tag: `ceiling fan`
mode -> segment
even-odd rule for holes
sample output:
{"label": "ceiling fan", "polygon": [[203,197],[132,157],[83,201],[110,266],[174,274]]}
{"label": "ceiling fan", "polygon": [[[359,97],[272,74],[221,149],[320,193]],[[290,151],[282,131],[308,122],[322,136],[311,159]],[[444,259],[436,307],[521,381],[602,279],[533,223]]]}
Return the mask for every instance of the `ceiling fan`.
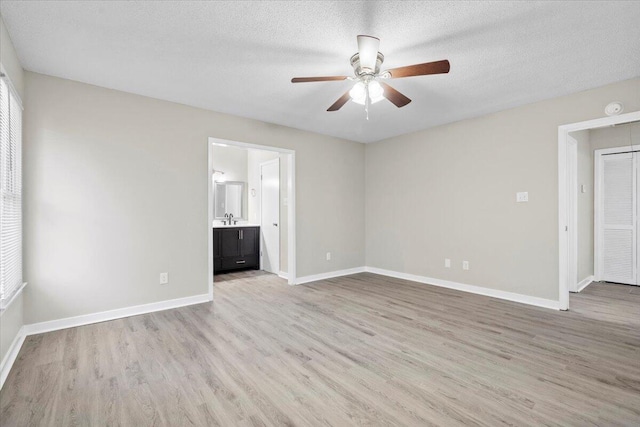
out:
{"label": "ceiling fan", "polygon": [[400,108],[410,103],[410,99],[383,81],[387,79],[436,74],[448,73],[450,69],[450,62],[446,60],[424,63],[401,67],[383,71],[380,68],[384,60],[384,55],[378,51],[380,39],[366,35],[357,35],[358,51],[351,57],[350,61],[356,77],[342,76],[310,77],[298,77],[291,79],[292,83],[351,80],[356,82],[354,86],[329,107],[326,111],[337,111],[350,100],[365,106],[368,118],[369,105],[375,103],[385,98],[392,102],[396,107]]}

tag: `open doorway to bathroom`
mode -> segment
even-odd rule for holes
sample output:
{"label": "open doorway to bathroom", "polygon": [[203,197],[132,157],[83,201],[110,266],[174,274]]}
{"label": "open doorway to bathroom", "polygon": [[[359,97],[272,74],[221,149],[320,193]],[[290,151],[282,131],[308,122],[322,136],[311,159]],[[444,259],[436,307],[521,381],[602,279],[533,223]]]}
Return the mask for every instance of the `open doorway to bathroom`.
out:
{"label": "open doorway to bathroom", "polygon": [[[637,317],[637,302],[640,298],[639,278],[640,266],[640,242],[638,224],[640,209],[640,176],[638,172],[640,163],[640,116],[637,112],[622,116],[612,117],[574,124],[565,134],[559,132],[566,147],[559,146],[566,154],[565,163],[560,156],[560,177],[566,177],[563,190],[562,182],[560,189],[561,276],[560,301],[565,295],[567,307],[571,304],[571,310],[612,322],[625,321]],[[563,292],[563,272],[566,286]]]}
{"label": "open doorway to bathroom", "polygon": [[209,137],[209,248],[211,284],[224,282],[249,283],[257,281],[295,285],[295,153],[291,150],[218,139]]}

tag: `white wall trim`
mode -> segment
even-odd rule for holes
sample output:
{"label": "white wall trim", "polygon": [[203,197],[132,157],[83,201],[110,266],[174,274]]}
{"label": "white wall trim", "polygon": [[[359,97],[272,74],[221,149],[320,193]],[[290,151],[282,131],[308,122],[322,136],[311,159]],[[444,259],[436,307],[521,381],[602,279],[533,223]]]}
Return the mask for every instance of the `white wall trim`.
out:
{"label": "white wall trim", "polygon": [[213,195],[213,145],[208,137],[207,141],[208,171],[207,181],[208,185],[207,209],[208,215],[207,233],[208,245],[208,261],[207,282],[207,286],[209,297],[209,301],[213,301],[214,281],[213,241],[213,224],[214,220]]}
{"label": "white wall trim", "polygon": [[283,279],[288,280],[288,274],[287,272],[279,271],[278,276]]}
{"label": "white wall trim", "polygon": [[327,279],[350,275],[365,272],[365,267],[358,267],[354,268],[334,271],[313,275],[305,276],[297,278],[296,283],[298,285]]}
{"label": "white wall trim", "polygon": [[9,348],[5,356],[0,364],[0,390],[5,382],[14,363],[17,358],[19,352],[26,337],[24,330],[24,326],[22,326],[16,335]]}
{"label": "white wall trim", "polygon": [[577,230],[578,220],[578,190],[577,186],[578,162],[578,140],[567,134],[567,180],[568,184],[567,201],[567,214],[569,222],[568,232],[568,263],[567,267],[568,287],[570,292],[577,292],[578,274],[578,234]]}
{"label": "white wall trim", "polygon": [[477,294],[510,301],[551,309],[559,310],[561,307],[559,301],[552,300],[515,293],[478,286],[465,284],[439,279],[388,270],[372,267],[365,267],[365,271],[372,273],[395,278],[407,280],[424,284],[447,288],[465,292]]}
{"label": "white wall trim", "polygon": [[210,301],[209,293],[198,295],[134,306],[101,312],[37,323],[24,325],[24,331],[27,336],[42,333],[80,326],[112,320],[175,308],[208,302]]}
{"label": "white wall trim", "polygon": [[592,129],[636,121],[640,121],[640,111],[630,113],[562,125],[558,127],[558,226],[559,268],[558,272],[559,276],[559,309],[564,310],[569,309],[569,270],[568,266],[569,262],[569,236],[567,230],[571,223],[571,218],[569,218],[568,200],[569,185],[567,173],[568,173],[568,158],[567,153],[568,145],[567,141],[570,132]]}
{"label": "white wall trim", "polygon": [[577,284],[577,290],[574,292],[580,292],[584,289],[594,281],[594,277],[595,276],[591,275],[582,280]]}

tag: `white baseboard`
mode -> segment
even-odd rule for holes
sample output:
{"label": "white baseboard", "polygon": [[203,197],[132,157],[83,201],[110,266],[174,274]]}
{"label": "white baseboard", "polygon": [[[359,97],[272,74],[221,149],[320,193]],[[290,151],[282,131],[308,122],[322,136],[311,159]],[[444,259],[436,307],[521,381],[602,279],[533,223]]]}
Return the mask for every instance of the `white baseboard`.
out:
{"label": "white baseboard", "polygon": [[24,330],[24,326],[22,326],[15,337],[10,346],[0,365],[0,389],[1,389],[18,355],[20,349],[26,337]]}
{"label": "white baseboard", "polygon": [[372,273],[390,277],[408,280],[424,284],[432,285],[486,296],[517,302],[540,307],[558,310],[560,309],[560,305],[559,301],[551,300],[504,291],[478,286],[465,284],[439,279],[388,270],[372,267],[365,267],[365,271]]}
{"label": "white baseboard", "polygon": [[577,288],[576,292],[580,292],[594,281],[594,276],[592,275],[590,276],[589,276],[584,279],[577,284]]}
{"label": "white baseboard", "polygon": [[286,272],[280,271],[278,274],[279,277],[284,279],[287,280],[288,280],[288,273]]}
{"label": "white baseboard", "polygon": [[340,270],[312,275],[300,277],[296,278],[296,284],[303,284],[327,279],[349,275],[365,272],[365,267],[357,267],[349,269]]}
{"label": "white baseboard", "polygon": [[202,303],[209,302],[210,298],[209,294],[202,294],[193,296],[163,301],[118,309],[50,321],[24,325],[25,335],[31,335],[69,328],[91,324],[164,310]]}

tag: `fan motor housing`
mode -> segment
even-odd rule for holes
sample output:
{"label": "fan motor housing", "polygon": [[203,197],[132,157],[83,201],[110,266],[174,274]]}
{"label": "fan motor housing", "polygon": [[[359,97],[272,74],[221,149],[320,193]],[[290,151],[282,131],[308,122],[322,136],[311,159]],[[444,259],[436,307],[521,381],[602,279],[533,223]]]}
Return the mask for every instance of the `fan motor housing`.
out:
{"label": "fan motor housing", "polygon": [[371,75],[375,75],[379,74],[381,65],[384,61],[384,55],[378,51],[377,56],[375,70],[361,69],[360,63],[359,52],[353,55],[350,60],[351,65],[354,69],[355,75],[359,77],[365,75],[369,74]]}

